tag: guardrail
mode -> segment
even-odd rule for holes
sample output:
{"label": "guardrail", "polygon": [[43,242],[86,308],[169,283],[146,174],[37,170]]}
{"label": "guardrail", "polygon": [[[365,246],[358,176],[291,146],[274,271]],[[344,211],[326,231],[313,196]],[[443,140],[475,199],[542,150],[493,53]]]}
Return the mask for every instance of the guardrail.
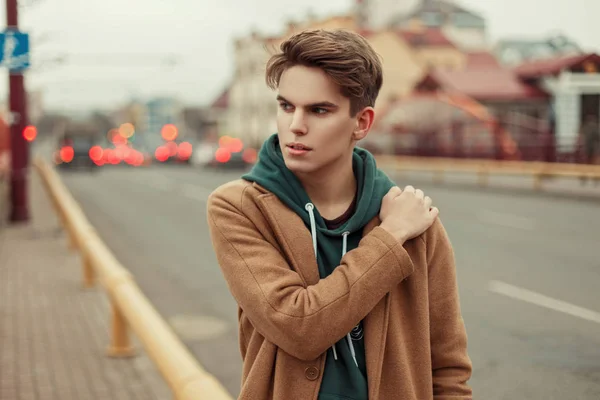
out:
{"label": "guardrail", "polygon": [[93,287],[98,277],[110,297],[112,313],[111,318],[111,342],[106,353],[113,357],[130,357],[135,353],[129,341],[128,326],[134,331],[172,390],[175,398],[179,400],[231,400],[232,398],[220,383],[200,366],[169,326],[161,317],[138,287],[130,273],[125,269],[99,237],[79,206],[62,182],[54,169],[41,159],[35,159],[34,166],[39,173],[61,221],[68,234],[71,248],[79,251],[82,257],[84,286]]}
{"label": "guardrail", "polygon": [[529,176],[534,178],[533,185],[535,190],[541,190],[544,178],[558,177],[600,179],[600,165],[557,163],[521,161],[503,161],[480,159],[443,158],[381,155],[376,155],[378,166],[399,171],[409,171],[432,172],[434,182],[442,182],[444,178],[444,172],[453,172],[472,173],[478,175],[478,183],[483,186],[488,185],[489,175],[510,175]]}

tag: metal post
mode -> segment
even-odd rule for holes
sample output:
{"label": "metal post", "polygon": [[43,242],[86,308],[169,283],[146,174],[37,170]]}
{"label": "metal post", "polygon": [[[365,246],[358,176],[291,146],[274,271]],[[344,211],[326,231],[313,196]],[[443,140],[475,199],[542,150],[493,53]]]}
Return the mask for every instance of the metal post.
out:
{"label": "metal post", "polygon": [[123,358],[135,356],[135,352],[129,341],[128,328],[125,318],[115,301],[111,299],[112,306],[111,327],[111,342],[107,351],[107,353],[110,357]]}
{"label": "metal post", "polygon": [[83,260],[84,276],[84,288],[90,288],[94,287],[95,283],[95,271],[94,271],[90,256],[86,252],[82,256]]}
{"label": "metal post", "polygon": [[[29,146],[22,133],[28,122],[26,92],[25,92],[23,72],[9,72],[9,83],[11,122],[10,128],[11,160],[10,198],[11,208],[9,219],[11,223],[25,222],[29,220],[28,194],[28,183]],[[7,29],[18,30],[18,9],[17,0],[6,0],[7,24]]]}

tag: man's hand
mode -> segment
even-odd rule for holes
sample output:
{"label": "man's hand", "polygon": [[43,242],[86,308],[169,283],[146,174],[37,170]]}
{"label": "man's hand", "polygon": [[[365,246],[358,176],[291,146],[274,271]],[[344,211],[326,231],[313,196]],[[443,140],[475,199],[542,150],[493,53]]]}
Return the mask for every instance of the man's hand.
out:
{"label": "man's hand", "polygon": [[395,238],[403,243],[418,236],[424,232],[432,225],[440,211],[435,207],[431,207],[432,200],[429,196],[425,196],[423,191],[407,185],[403,191],[399,187],[395,186],[384,196],[379,216],[382,222],[380,226],[394,236]]}

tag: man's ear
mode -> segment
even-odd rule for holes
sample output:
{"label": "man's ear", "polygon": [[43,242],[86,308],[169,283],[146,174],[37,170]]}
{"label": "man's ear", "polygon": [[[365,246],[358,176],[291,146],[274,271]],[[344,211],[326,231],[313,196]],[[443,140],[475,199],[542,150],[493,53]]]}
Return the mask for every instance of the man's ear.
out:
{"label": "man's ear", "polygon": [[373,125],[375,114],[373,107],[366,107],[358,112],[356,116],[356,127],[353,133],[353,139],[357,141],[364,139],[367,135]]}

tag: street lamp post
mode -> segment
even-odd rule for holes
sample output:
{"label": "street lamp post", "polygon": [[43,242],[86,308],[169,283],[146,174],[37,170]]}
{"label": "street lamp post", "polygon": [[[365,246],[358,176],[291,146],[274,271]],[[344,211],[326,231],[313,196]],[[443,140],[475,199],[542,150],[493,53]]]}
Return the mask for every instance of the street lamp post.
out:
{"label": "street lamp post", "polygon": [[[12,223],[24,222],[29,221],[28,188],[29,145],[22,133],[28,122],[26,94],[24,84],[24,76],[22,71],[9,71],[10,134],[11,152],[10,204],[11,206],[9,220]],[[7,29],[18,31],[18,7],[17,0],[6,0]]]}

